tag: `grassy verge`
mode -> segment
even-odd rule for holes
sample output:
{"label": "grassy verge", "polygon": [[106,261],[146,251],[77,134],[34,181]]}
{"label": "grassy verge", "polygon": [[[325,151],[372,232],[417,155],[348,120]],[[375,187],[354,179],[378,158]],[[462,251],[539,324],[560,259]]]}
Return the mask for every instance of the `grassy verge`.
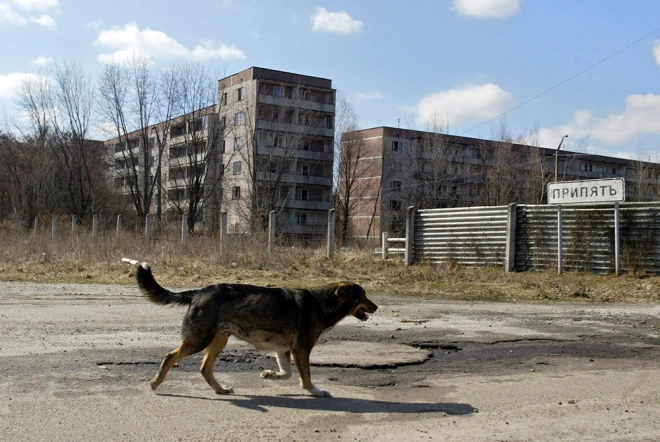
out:
{"label": "grassy verge", "polygon": [[134,284],[133,267],[120,262],[122,256],[150,262],[159,281],[169,287],[193,287],[222,282],[240,282],[273,286],[306,287],[344,280],[351,280],[362,284],[369,293],[435,297],[449,299],[513,301],[576,301],[621,302],[660,301],[660,278],[642,274],[615,276],[571,272],[560,276],[553,272],[506,273],[499,267],[468,267],[422,263],[407,268],[399,257],[385,261],[368,249],[339,249],[333,261],[326,260],[324,247],[281,246],[269,257],[263,238],[234,238],[223,248],[215,238],[192,237],[186,245],[181,244],[175,234],[157,241],[146,241],[140,235],[124,234],[119,236],[107,234],[96,237],[81,235],[52,241],[48,235],[20,234],[0,229],[0,280],[57,283],[97,283]]}

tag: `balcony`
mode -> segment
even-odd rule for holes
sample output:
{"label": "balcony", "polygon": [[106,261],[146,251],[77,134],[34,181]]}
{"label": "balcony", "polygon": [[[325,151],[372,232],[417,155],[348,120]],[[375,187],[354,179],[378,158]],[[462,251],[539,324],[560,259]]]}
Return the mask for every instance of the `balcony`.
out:
{"label": "balcony", "polygon": [[334,137],[334,130],[319,126],[308,126],[288,123],[267,121],[265,120],[259,120],[257,123],[257,128],[266,130],[284,132],[305,135],[309,135],[327,137]]}
{"label": "balcony", "polygon": [[[303,159],[307,160],[329,162],[333,161],[333,152],[319,152],[297,149],[294,156],[298,159]],[[266,146],[261,145],[257,147],[257,155],[265,155],[284,156],[293,154],[293,152],[285,152],[285,149],[276,147]]]}
{"label": "balcony", "polygon": [[[333,183],[332,177],[323,177],[289,174],[281,174],[280,182],[295,184],[303,184],[317,186],[331,187]],[[277,178],[277,173],[257,172],[257,179],[260,181],[275,181]]]}
{"label": "balcony", "polygon": [[335,105],[331,104],[305,100],[281,97],[275,97],[271,95],[260,95],[258,97],[258,103],[284,107],[306,109],[321,112],[335,114]]}
{"label": "balcony", "polygon": [[331,201],[317,201],[295,200],[287,200],[283,207],[286,209],[309,210],[327,211],[331,209]]}

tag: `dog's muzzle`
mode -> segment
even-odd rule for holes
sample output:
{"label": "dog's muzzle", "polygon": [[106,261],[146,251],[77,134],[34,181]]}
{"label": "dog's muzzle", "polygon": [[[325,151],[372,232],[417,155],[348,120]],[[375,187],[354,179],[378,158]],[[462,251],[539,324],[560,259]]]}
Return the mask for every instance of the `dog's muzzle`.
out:
{"label": "dog's muzzle", "polygon": [[368,303],[364,303],[360,305],[353,315],[353,316],[362,321],[367,321],[368,317],[367,313],[372,314],[376,312],[378,308],[378,306],[369,300]]}

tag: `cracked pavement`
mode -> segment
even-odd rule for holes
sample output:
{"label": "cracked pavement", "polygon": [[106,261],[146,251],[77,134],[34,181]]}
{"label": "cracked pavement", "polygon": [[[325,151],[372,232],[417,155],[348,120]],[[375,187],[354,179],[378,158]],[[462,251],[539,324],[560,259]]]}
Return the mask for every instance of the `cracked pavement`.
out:
{"label": "cracked pavement", "polygon": [[26,440],[310,440],[650,440],[660,440],[660,304],[517,303],[458,302],[369,294],[381,308],[365,323],[349,317],[324,335],[312,355],[312,378],[318,387],[330,390],[334,398],[310,398],[299,386],[295,376],[285,381],[261,380],[260,371],[277,367],[274,358],[233,340],[214,365],[218,381],[234,386],[236,394],[217,397],[198,372],[202,355],[194,355],[175,367],[155,394],[147,386],[165,353],[176,346],[183,307],[166,307],[150,304],[131,286],[0,283],[0,440]]}

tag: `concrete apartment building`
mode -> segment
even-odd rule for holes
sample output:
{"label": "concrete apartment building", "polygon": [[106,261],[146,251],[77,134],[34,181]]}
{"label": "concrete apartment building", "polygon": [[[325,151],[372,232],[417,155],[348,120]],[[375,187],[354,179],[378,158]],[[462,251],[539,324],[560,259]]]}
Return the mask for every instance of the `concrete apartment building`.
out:
{"label": "concrete apartment building", "polygon": [[[296,235],[319,235],[325,233],[332,195],[335,95],[331,80],[261,68],[252,67],[218,81],[217,104],[105,142],[114,154],[113,180],[115,189],[131,200],[131,192],[141,189],[132,182],[150,180],[158,182],[149,212],[156,214],[160,198],[163,212],[171,216],[187,212],[200,212],[195,224],[208,230],[217,230],[221,213],[227,212],[228,232],[238,234],[250,233],[264,226],[270,211],[277,212],[277,233]],[[149,159],[144,155],[144,146],[148,146]]]}
{"label": "concrete apartment building", "polygon": [[228,222],[233,232],[238,233],[247,230],[249,220],[264,224],[271,209],[277,212],[278,230],[284,234],[321,235],[326,233],[327,211],[331,208],[333,176],[335,93],[330,79],[320,78],[254,67],[218,81],[218,113],[221,124],[225,124],[224,151],[225,176],[223,180],[224,209],[228,214]]}
{"label": "concrete apartment building", "polygon": [[[340,163],[339,198],[349,189],[350,194],[348,236],[378,238],[382,232],[401,233],[404,227],[405,209],[412,204],[418,208],[434,208],[491,205],[505,205],[511,203],[543,204],[547,201],[546,190],[548,182],[554,181],[556,150],[518,144],[389,127],[379,127],[342,134],[342,163],[348,158],[352,165],[346,166]],[[660,164],[559,150],[557,174],[559,181],[623,177],[626,182],[626,201],[645,201],[657,199],[660,195]],[[347,150],[354,154],[347,155]]]}

